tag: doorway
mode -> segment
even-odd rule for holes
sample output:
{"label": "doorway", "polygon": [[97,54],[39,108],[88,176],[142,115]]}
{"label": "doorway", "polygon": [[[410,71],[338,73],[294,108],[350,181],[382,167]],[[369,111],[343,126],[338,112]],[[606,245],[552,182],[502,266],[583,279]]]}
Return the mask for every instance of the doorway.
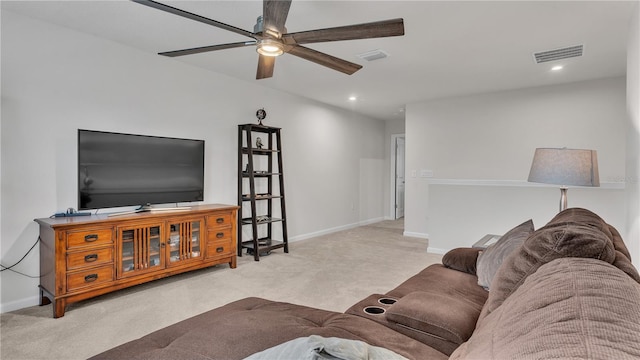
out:
{"label": "doorway", "polygon": [[392,147],[391,156],[391,209],[390,214],[393,219],[399,219],[404,217],[405,191],[405,134],[399,134],[397,135],[392,135],[392,139],[391,143]]}

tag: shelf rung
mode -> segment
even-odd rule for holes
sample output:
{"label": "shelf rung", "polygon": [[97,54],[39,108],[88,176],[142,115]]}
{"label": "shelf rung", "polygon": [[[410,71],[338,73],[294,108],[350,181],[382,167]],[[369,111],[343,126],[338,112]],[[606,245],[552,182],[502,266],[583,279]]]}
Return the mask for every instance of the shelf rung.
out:
{"label": "shelf rung", "polygon": [[[258,173],[254,172],[253,174],[254,178],[259,177],[280,176],[281,176],[281,173]],[[242,175],[244,177],[250,177],[250,174],[246,172],[243,172]]]}
{"label": "shelf rung", "polygon": [[[266,239],[259,239],[258,241],[266,240],[270,243],[266,245],[262,245],[258,244],[258,249],[259,251],[264,250],[269,250],[284,247],[284,242],[280,240]],[[242,246],[243,248],[254,249],[254,245],[253,240],[249,240],[251,241],[244,241],[242,242]]]}
{"label": "shelf rung", "polygon": [[[280,218],[271,218],[268,220],[261,221],[257,221],[257,222],[258,225],[263,224],[265,224],[277,222],[281,222],[284,220]],[[253,223],[253,222],[252,218],[243,218],[242,221],[243,225],[249,225]]]}
{"label": "shelf rung", "polygon": [[[264,200],[282,198],[282,196],[280,195],[264,195],[262,196],[256,196],[255,199],[258,200]],[[243,201],[251,201],[251,196],[249,195],[243,195],[242,198]]]}
{"label": "shelf rung", "polygon": [[[274,149],[263,149],[253,148],[251,149],[254,155],[268,155],[280,152],[280,150]],[[242,150],[243,154],[247,154],[249,152],[249,148],[244,147]]]}

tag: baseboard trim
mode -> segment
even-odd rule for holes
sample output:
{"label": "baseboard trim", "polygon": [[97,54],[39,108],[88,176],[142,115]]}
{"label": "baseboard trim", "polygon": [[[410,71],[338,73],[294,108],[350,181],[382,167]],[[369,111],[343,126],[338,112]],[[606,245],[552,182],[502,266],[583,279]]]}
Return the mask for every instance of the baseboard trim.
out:
{"label": "baseboard trim", "polygon": [[365,220],[355,223],[343,225],[310,233],[298,235],[293,237],[289,237],[289,242],[293,242],[305,240],[320,236],[326,235],[363,226],[372,224],[378,222],[383,221],[385,217],[376,218]]}
{"label": "baseboard trim", "polygon": [[428,253],[432,253],[442,255],[446,254],[449,250],[448,249],[436,248],[432,247],[428,247],[427,250]]}
{"label": "baseboard trim", "polygon": [[429,235],[425,233],[422,233],[405,231],[403,232],[403,236],[420,238],[423,239],[428,239]]}
{"label": "baseboard trim", "polygon": [[13,311],[25,308],[34,306],[39,305],[39,296],[30,297],[9,302],[0,304],[0,313],[4,313]]}

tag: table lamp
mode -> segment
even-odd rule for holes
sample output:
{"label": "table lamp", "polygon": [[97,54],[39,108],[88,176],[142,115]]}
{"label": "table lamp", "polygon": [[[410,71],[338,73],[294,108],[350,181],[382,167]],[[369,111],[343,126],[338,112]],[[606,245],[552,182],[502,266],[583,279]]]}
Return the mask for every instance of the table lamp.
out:
{"label": "table lamp", "polygon": [[595,187],[600,186],[597,159],[597,152],[593,150],[558,148],[536,148],[528,179],[529,182],[533,182],[560,185],[561,194],[560,203],[560,211],[567,209],[567,192],[568,186],[588,186]]}

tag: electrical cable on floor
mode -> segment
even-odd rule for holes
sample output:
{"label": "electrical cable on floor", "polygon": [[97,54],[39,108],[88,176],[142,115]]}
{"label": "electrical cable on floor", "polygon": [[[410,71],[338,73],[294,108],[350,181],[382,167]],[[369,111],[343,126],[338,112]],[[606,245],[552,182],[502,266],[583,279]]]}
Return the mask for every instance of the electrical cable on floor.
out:
{"label": "electrical cable on floor", "polygon": [[8,270],[21,275],[31,278],[40,278],[40,276],[34,276],[28,275],[18,271],[11,269],[16,266],[24,260],[35,247],[41,240],[40,236],[36,241],[22,258],[14,264],[8,267],[1,264],[0,265],[1,268],[0,271],[1,272]]}

